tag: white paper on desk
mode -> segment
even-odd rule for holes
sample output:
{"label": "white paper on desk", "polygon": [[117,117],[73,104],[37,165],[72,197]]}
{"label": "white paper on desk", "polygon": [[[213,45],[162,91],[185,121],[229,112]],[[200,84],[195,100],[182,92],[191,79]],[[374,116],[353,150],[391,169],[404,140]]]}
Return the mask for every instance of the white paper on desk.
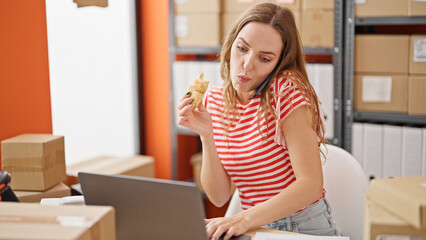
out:
{"label": "white paper on desk", "polygon": [[289,234],[273,233],[269,233],[259,232],[255,234],[254,240],[324,240],[328,239],[333,240],[349,240],[349,237],[329,236],[321,236],[301,235]]}

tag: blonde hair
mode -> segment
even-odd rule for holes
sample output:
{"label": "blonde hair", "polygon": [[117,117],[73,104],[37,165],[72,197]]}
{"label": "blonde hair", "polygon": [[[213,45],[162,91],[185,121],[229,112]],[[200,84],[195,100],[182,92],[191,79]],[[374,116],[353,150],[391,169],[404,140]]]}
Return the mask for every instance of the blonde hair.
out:
{"label": "blonde hair", "polygon": [[[222,113],[222,120],[225,125],[224,116],[228,116],[228,120],[232,115],[232,119],[227,123],[226,134],[229,128],[239,116],[236,105],[237,93],[233,87],[230,77],[230,57],[232,45],[242,28],[251,22],[256,22],[265,23],[271,26],[278,31],[283,42],[282,59],[276,71],[271,78],[274,79],[281,74],[288,72],[292,73],[295,77],[290,79],[301,92],[304,97],[310,104],[310,108],[312,112],[312,128],[316,133],[321,143],[325,142],[324,135],[324,130],[320,113],[319,102],[316,94],[308,79],[307,73],[305,67],[305,61],[302,50],[300,38],[295,22],[293,13],[288,9],[273,3],[262,3],[252,7],[243,13],[228,34],[224,41],[220,55],[221,65],[221,75],[224,82],[223,92],[224,102],[224,109]],[[271,81],[261,92],[260,96],[261,102],[259,107],[260,113],[257,120],[260,133],[260,120],[264,115],[268,125],[267,111],[269,111],[277,121],[278,117],[275,113],[271,105],[271,98],[274,97],[270,91]],[[266,139],[267,135],[262,137]]]}

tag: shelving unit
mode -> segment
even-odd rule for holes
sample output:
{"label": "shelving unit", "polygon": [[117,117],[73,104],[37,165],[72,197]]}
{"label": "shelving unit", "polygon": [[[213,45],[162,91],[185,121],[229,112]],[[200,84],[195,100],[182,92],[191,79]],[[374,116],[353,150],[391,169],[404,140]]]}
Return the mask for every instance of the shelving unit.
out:
{"label": "shelving unit", "polygon": [[[334,23],[334,47],[329,48],[323,47],[306,47],[302,49],[306,55],[331,55],[334,72],[334,125],[334,135],[332,139],[326,139],[333,144],[342,147],[343,145],[343,122],[342,124],[343,109],[342,102],[343,96],[342,92],[343,88],[343,62],[343,33],[344,5],[343,0],[335,0]],[[169,6],[170,40],[170,45],[169,49],[170,55],[170,66],[171,78],[173,77],[173,63],[176,59],[176,54],[194,54],[198,55],[211,54],[216,54],[220,53],[221,47],[179,47],[175,45],[174,30],[174,0],[169,0]],[[172,159],[172,178],[176,180],[177,174],[177,138],[177,134],[195,134],[190,130],[184,130],[178,129],[174,120],[173,117],[171,121],[172,137],[172,150],[173,154]],[[171,106],[174,106],[173,78],[171,80],[170,99]],[[175,109],[172,109],[171,116],[175,116],[174,113]]]}
{"label": "shelving unit", "polygon": [[343,85],[344,87],[343,96],[344,106],[343,129],[343,147],[350,152],[352,143],[352,126],[353,122],[366,122],[383,124],[381,123],[404,125],[410,125],[422,127],[426,127],[426,116],[408,115],[408,114],[376,112],[358,112],[353,110],[353,83],[354,61],[354,51],[355,29],[356,26],[367,26],[412,25],[426,25],[426,17],[379,17],[355,18],[355,6],[354,1],[347,1],[345,9],[345,34],[344,81]]}

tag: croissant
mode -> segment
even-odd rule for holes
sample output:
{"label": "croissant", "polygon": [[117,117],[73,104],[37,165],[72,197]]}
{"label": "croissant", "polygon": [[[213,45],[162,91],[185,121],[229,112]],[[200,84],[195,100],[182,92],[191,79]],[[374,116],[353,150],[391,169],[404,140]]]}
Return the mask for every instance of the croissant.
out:
{"label": "croissant", "polygon": [[188,87],[188,91],[191,92],[191,96],[193,99],[192,105],[193,103],[194,105],[194,109],[196,109],[203,98],[205,93],[206,92],[208,87],[209,81],[203,79],[204,74],[202,73],[197,77],[193,80],[193,81]]}

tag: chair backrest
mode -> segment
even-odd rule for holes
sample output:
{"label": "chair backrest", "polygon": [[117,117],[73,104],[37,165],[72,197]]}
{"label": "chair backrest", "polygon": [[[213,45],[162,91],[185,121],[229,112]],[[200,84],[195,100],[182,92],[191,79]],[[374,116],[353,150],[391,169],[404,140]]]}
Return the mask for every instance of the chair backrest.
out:
{"label": "chair backrest", "polygon": [[236,214],[242,211],[241,203],[239,195],[239,192],[236,188],[233,194],[230,202],[228,206],[227,210],[225,214],[225,217],[231,216]]}
{"label": "chair backrest", "polygon": [[[323,163],[324,187],[326,191],[326,198],[331,206],[333,217],[338,224],[344,236],[349,236],[351,240],[361,240],[363,236],[364,198],[368,185],[368,181],[364,173],[362,168],[356,159],[349,153],[343,149],[333,145],[326,144],[327,147],[321,146],[321,150],[326,154],[326,160],[322,159]],[[225,216],[230,216],[242,211],[238,190],[236,190],[233,195],[227,210]]]}
{"label": "chair backrest", "polygon": [[326,191],[326,198],[331,206],[332,216],[338,224],[344,236],[349,236],[351,240],[359,240],[363,239],[364,201],[365,195],[368,185],[368,181],[358,161],[348,152],[343,149],[333,145],[326,144],[326,147],[321,146],[322,151],[325,153],[326,157],[325,163],[323,165],[324,187]]}

